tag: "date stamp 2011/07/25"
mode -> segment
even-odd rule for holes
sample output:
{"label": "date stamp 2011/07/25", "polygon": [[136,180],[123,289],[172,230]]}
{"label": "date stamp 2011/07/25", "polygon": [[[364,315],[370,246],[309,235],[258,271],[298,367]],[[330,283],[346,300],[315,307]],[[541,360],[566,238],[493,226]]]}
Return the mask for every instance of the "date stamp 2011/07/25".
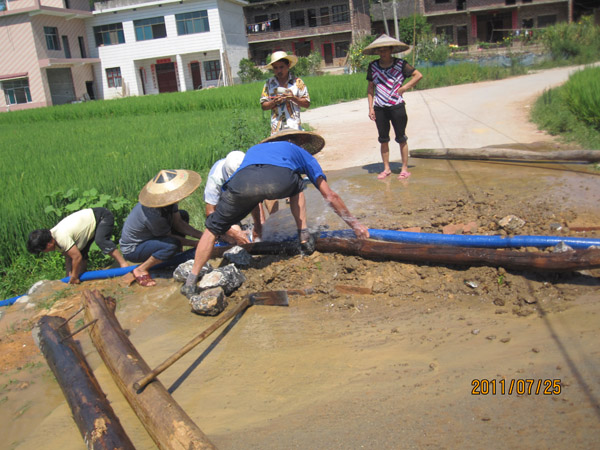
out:
{"label": "date stamp 2011/07/25", "polygon": [[511,395],[515,394],[520,395],[560,395],[562,391],[561,379],[513,379],[509,380],[501,379],[473,379],[471,383],[472,386],[471,395]]}

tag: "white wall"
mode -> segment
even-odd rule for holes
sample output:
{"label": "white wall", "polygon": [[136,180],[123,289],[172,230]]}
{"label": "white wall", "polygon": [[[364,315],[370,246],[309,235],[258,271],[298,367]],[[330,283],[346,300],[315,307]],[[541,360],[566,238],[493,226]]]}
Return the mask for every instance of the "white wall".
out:
{"label": "white wall", "polygon": [[248,43],[245,26],[245,21],[243,12],[243,8],[224,0],[218,0],[221,21],[221,25],[224,35],[225,47],[231,67],[231,71],[235,82],[240,82],[239,78],[237,74],[239,70],[239,63],[241,59],[249,57]]}
{"label": "white wall", "polygon": [[[177,64],[179,90],[193,89],[189,67],[189,61],[199,61],[202,67],[203,87],[217,83],[207,83],[203,68],[203,62],[207,60],[220,60],[220,53],[230,46],[229,60],[232,67],[232,72],[235,77],[239,68],[239,60],[243,57],[247,57],[247,43],[243,21],[243,12],[242,5],[222,0],[205,0],[180,2],[165,0],[160,8],[157,4],[139,4],[136,11],[132,10],[135,5],[120,8],[106,9],[94,12],[94,16],[86,21],[86,27],[91,56],[101,58],[101,63],[95,66],[95,76],[98,81],[102,80],[97,89],[100,98],[113,98],[122,95],[143,95],[139,71],[140,66],[144,68],[148,82],[151,78],[151,66],[159,59],[169,59]],[[207,10],[210,32],[177,36],[175,14]],[[167,37],[136,42],[133,20],[164,16]],[[96,47],[93,29],[97,26],[121,22],[122,24],[126,43],[100,47]],[[105,68],[120,67],[124,88],[108,88]],[[146,82],[146,94],[158,93],[157,85]],[[232,45],[225,44],[224,39],[232,41]],[[232,30],[228,31],[221,28],[226,26]]]}

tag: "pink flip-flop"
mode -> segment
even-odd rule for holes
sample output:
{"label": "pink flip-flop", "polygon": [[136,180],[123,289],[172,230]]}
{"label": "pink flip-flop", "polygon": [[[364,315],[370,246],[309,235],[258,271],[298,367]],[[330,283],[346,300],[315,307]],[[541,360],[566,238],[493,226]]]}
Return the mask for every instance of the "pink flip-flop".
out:
{"label": "pink flip-flop", "polygon": [[401,180],[409,178],[411,175],[411,173],[409,172],[401,172],[398,177],[399,180]]}
{"label": "pink flip-flop", "polygon": [[392,172],[388,172],[382,171],[382,172],[378,174],[377,178],[380,179],[384,179],[392,174]]}

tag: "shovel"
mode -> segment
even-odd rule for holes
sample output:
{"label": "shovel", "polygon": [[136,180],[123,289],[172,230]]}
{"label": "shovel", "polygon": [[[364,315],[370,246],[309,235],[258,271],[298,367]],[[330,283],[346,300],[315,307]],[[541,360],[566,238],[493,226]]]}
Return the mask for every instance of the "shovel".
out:
{"label": "shovel", "polygon": [[[278,306],[289,306],[287,290],[281,290],[279,291],[269,291],[250,294],[239,304],[233,309],[221,317],[204,331],[189,342],[183,347],[146,375],[133,384],[133,388],[137,391],[143,388],[161,373],[172,365],[229,320],[253,305]],[[292,291],[295,293],[301,292],[299,291]]]}

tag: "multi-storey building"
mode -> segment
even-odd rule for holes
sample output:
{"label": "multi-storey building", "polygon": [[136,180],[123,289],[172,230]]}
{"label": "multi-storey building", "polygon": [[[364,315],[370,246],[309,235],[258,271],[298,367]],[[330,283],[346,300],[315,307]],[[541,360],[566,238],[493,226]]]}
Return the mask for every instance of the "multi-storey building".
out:
{"label": "multi-storey building", "polygon": [[[435,34],[446,35],[449,42],[461,45],[470,45],[479,42],[499,42],[504,37],[517,32],[521,33],[534,28],[542,28],[555,23],[568,21],[572,14],[570,10],[570,0],[397,0],[396,5],[396,17],[406,17],[416,12],[424,16],[431,25]],[[383,18],[385,17],[390,33],[394,33],[393,14],[393,2],[375,4],[372,9],[373,30],[378,34],[384,31]]]}
{"label": "multi-storey building", "polygon": [[569,0],[423,0],[423,13],[431,24],[436,34],[445,34],[450,42],[454,42],[460,45],[474,44],[478,42],[497,42],[516,31],[523,32],[535,28],[542,28],[560,22],[568,21],[569,15]]}
{"label": "multi-storey building", "polygon": [[257,65],[264,65],[269,55],[273,52],[279,50],[290,52],[298,56],[307,56],[313,51],[320,51],[325,66],[344,66],[350,44],[360,35],[370,34],[369,0],[268,0],[262,2],[252,3],[244,8],[250,56]]}
{"label": "multi-storey building", "polygon": [[86,34],[85,20],[92,16],[87,0],[0,0],[0,41],[2,45],[0,61],[0,86],[3,95],[0,96],[0,110],[6,111],[69,103],[87,95],[94,97],[94,78],[92,68],[100,60],[90,56]]}
{"label": "multi-storey building", "polygon": [[111,0],[95,4],[93,17],[87,20],[88,39],[90,43],[92,56],[99,58],[100,63],[93,66],[100,98],[112,98],[124,95],[142,95],[166,92],[184,91],[213,86],[232,84],[239,69],[239,61],[247,56],[248,45],[244,27],[243,6],[247,3],[237,0],[135,0]]}
{"label": "multi-storey building", "polygon": [[249,55],[243,13],[244,0],[112,0],[96,4],[92,12],[87,0],[0,0],[0,41],[3,45],[0,61],[0,107],[3,111],[62,104],[89,98],[107,99],[125,95],[141,95],[164,92],[182,91],[233,83],[239,69],[239,61]]}

